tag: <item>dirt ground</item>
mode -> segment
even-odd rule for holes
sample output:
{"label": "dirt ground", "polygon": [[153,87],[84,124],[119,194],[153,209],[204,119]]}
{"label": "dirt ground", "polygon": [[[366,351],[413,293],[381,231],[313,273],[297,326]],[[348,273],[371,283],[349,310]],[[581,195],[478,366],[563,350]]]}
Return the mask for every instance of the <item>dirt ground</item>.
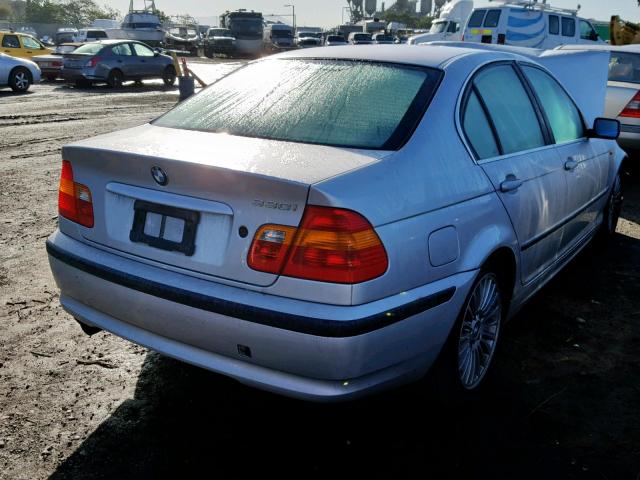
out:
{"label": "dirt ground", "polygon": [[[619,231],[605,252],[589,247],[505,328],[490,387],[477,403],[463,409],[445,409],[416,385],[343,405],[318,405],[290,400],[245,387],[231,380],[161,356],[104,332],[88,338],[59,305],[57,290],[49,269],[43,242],[56,226],[60,148],[65,142],[143,123],[171,107],[177,101],[177,90],[155,84],[112,91],[102,87],[78,91],[59,84],[41,84],[26,96],[0,90],[0,480],[53,478],[57,479],[226,477],[260,473],[304,478],[347,474],[434,478],[547,478],[640,479],[640,180],[630,177]],[[217,62],[201,74],[211,79],[234,66]]]}

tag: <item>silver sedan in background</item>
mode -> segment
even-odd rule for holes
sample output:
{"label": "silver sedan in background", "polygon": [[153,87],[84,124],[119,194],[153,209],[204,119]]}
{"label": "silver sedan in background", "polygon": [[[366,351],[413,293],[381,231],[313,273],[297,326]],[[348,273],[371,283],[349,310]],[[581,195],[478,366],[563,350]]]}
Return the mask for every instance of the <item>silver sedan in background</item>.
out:
{"label": "silver sedan in background", "polygon": [[32,84],[40,82],[41,72],[37,64],[32,61],[27,59],[19,58],[0,53],[0,88],[8,87],[17,92],[26,92]]}
{"label": "silver sedan in background", "polygon": [[[469,398],[483,385],[501,337],[501,327],[596,235],[606,238],[615,231],[622,200],[620,170],[625,157],[616,144],[620,123],[601,117],[605,81],[608,55],[597,52],[574,52],[536,59],[507,51],[439,46],[337,46],[293,51],[251,63],[221,79],[151,123],[64,146],[59,197],[59,228],[46,243],[62,306],[90,333],[103,329],[163,353],[267,390],[306,399],[327,401],[352,398],[423,377],[433,364],[438,387],[453,397]],[[582,78],[569,89],[558,81],[554,68]]]}
{"label": "silver sedan in background", "polygon": [[63,56],[62,76],[68,82],[74,83],[79,87],[88,86],[94,83],[106,83],[112,87],[121,87],[124,81],[130,80],[139,81],[156,78],[162,79],[167,86],[175,84],[176,73],[172,58],[152,49],[143,43],[129,40],[104,40],[88,43]]}
{"label": "silver sedan in background", "polygon": [[640,152],[640,45],[626,45],[622,46],[602,45],[567,45],[558,48],[565,50],[597,50],[610,52],[608,83],[605,108],[605,115],[612,118],[617,118],[621,124],[621,132],[618,142],[630,155],[637,156]]}

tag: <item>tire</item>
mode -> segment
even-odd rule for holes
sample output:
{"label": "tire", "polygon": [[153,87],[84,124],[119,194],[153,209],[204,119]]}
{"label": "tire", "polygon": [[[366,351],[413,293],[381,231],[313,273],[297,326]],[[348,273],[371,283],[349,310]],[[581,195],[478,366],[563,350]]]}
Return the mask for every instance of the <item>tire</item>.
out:
{"label": "tire", "polygon": [[162,78],[163,81],[166,86],[172,86],[175,84],[176,78],[176,74],[175,69],[173,65],[168,65],[165,69],[163,73]]}
{"label": "tire", "polygon": [[112,88],[121,88],[123,84],[124,79],[124,75],[119,69],[114,69],[109,72],[107,79],[107,85]]}
{"label": "tire", "polygon": [[436,395],[444,405],[452,404],[456,405],[473,399],[481,392],[491,372],[491,368],[500,336],[500,331],[507,309],[505,282],[499,269],[489,263],[482,268],[472,286],[433,370],[431,377],[432,383],[431,387],[436,390]]}
{"label": "tire", "polygon": [[214,54],[212,50],[208,48],[206,48],[205,51],[205,56],[208,58],[212,59],[214,58]]}
{"label": "tire", "polygon": [[9,85],[14,92],[26,92],[30,87],[32,83],[33,79],[31,74],[29,70],[23,67],[17,67],[10,72],[9,79]]}
{"label": "tire", "polygon": [[88,80],[80,79],[75,81],[75,87],[78,88],[87,88],[91,86],[91,84]]}
{"label": "tire", "polygon": [[57,78],[57,76],[55,75],[48,75],[46,78],[46,80],[50,82],[54,82]]}
{"label": "tire", "polygon": [[603,211],[603,221],[601,229],[601,235],[606,238],[612,237],[615,233],[620,215],[623,201],[624,201],[622,180],[619,171],[614,179],[607,203]]}

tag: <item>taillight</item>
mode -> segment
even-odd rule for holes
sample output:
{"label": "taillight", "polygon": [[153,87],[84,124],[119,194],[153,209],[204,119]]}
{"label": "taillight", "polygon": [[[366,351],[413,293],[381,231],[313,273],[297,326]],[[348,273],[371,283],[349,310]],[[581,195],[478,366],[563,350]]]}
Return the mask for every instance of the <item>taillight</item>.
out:
{"label": "taillight", "polygon": [[98,57],[93,57],[84,65],[87,67],[96,67],[99,62],[101,59]]}
{"label": "taillight", "polygon": [[53,67],[60,67],[64,64],[60,61],[53,61],[52,64]]}
{"label": "taillight", "polygon": [[58,201],[59,211],[59,215],[87,227],[92,228],[94,224],[92,201],[91,193],[88,187],[82,184],[74,182],[72,166],[69,161],[63,160],[60,180]]}
{"label": "taillight", "polygon": [[638,91],[620,114],[620,116],[625,117],[640,118],[640,91]]}
{"label": "taillight", "polygon": [[255,236],[249,255],[248,263],[251,268],[272,273],[280,273],[286,276],[335,283],[353,284],[363,282],[380,276],[387,270],[388,260],[386,252],[377,234],[369,222],[358,213],[348,210],[327,207],[307,206],[298,229],[276,225],[262,226]]}
{"label": "taillight", "polygon": [[252,243],[248,258],[248,263],[251,268],[261,271],[278,274],[280,273],[296,231],[296,227],[291,227],[279,225],[264,225],[257,232]]}

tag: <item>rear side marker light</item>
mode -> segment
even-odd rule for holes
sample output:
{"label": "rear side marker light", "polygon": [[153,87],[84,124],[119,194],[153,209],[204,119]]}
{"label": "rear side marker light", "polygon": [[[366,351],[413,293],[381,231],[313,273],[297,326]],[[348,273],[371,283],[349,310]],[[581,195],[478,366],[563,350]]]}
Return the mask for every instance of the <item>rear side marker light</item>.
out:
{"label": "rear side marker light", "polygon": [[63,160],[60,180],[58,201],[59,211],[59,215],[72,221],[89,228],[92,228],[94,224],[93,210],[91,193],[88,187],[80,183],[74,182],[72,166],[69,161]]}
{"label": "rear side marker light", "polygon": [[348,210],[325,207],[307,206],[298,229],[277,225],[266,225],[260,228],[256,234],[249,255],[248,264],[252,269],[298,278],[335,283],[353,284],[370,280],[383,274],[388,269],[388,258],[383,245],[370,223],[358,213]]}
{"label": "rear side marker light", "polygon": [[619,116],[624,117],[636,118],[640,118],[640,91],[638,91],[631,100],[622,111]]}
{"label": "rear side marker light", "polygon": [[248,258],[248,264],[252,269],[270,273],[279,274],[296,231],[295,227],[284,226],[280,225],[263,225],[257,232],[252,243]]}

